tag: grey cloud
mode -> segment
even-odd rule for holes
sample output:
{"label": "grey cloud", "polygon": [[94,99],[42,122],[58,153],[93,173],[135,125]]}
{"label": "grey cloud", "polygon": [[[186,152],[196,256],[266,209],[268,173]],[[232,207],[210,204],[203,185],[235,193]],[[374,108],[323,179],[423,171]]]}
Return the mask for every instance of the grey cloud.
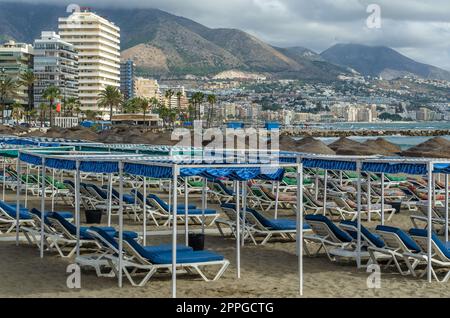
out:
{"label": "grey cloud", "polygon": [[[103,0],[83,0],[97,7],[121,7],[156,8],[189,18],[213,28],[222,27],[238,28],[249,32],[274,45],[283,46],[304,46],[319,52],[338,42],[349,42],[373,45],[384,45],[389,46],[419,61],[450,69],[450,0],[433,0],[429,1],[417,0],[255,0],[129,0],[125,1]],[[382,28],[377,30],[366,28],[366,20],[368,16],[366,9],[371,2],[381,6]],[[77,0],[68,1],[54,0],[43,1],[22,0],[23,2],[44,3],[71,3]]]}

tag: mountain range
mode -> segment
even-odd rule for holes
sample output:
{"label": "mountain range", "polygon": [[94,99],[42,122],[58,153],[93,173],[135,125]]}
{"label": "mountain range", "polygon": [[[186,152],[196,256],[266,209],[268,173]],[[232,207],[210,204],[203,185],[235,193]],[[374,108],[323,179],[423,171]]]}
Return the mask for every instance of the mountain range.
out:
{"label": "mountain range", "polygon": [[[350,73],[350,68],[359,72],[363,75],[388,75],[392,77],[412,74],[427,78],[450,79],[450,73],[435,67],[418,63],[389,48],[381,47],[371,47],[348,44],[337,45],[320,54],[303,47],[282,48],[273,46],[245,32],[235,29],[212,29],[186,18],[173,15],[157,9],[147,9],[99,8],[94,11],[121,27],[122,54],[123,58],[132,58],[136,63],[140,74],[159,77],[187,75],[213,75],[225,71],[233,70],[266,74],[278,78],[309,79],[327,81],[335,80],[339,74]],[[64,6],[56,5],[0,2],[0,40],[12,39],[30,43],[39,36],[41,30],[57,30],[58,17],[68,15]]]}

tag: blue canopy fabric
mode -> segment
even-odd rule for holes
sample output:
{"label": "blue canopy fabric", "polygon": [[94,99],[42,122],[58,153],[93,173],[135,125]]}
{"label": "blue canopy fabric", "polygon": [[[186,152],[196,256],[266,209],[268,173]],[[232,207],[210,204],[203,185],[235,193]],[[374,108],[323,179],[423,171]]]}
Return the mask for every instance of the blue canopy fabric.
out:
{"label": "blue canopy fabric", "polygon": [[428,172],[427,163],[422,164],[408,163],[378,163],[380,162],[373,163],[367,162],[369,163],[363,163],[362,170],[368,172],[378,173],[399,174],[403,173],[413,175],[426,175]]}
{"label": "blue canopy fabric", "polygon": [[353,171],[357,171],[357,166],[356,162],[352,161],[341,161],[333,160],[313,159],[302,159],[303,165],[306,168],[317,168],[327,170]]}
{"label": "blue canopy fabric", "polygon": [[[231,167],[219,168],[180,168],[180,177],[190,177],[197,176],[206,178],[210,180],[215,180],[223,178],[227,178],[231,180],[239,181],[258,180],[264,180],[281,181],[284,177],[285,172],[284,169],[276,169],[276,171],[267,171],[263,168],[238,168],[230,166]],[[171,167],[166,167],[136,163],[125,163],[123,171],[129,174],[153,178],[169,179],[174,175]]]}

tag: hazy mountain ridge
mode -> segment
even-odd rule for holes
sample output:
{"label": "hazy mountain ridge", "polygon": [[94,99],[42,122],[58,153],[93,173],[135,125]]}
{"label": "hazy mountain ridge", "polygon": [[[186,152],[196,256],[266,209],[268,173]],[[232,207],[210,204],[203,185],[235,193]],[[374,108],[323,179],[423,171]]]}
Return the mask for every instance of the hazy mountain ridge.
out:
{"label": "hazy mountain ridge", "polygon": [[414,75],[427,78],[450,80],[450,72],[433,66],[417,62],[409,58],[390,48],[381,46],[368,46],[356,44],[337,44],[321,53],[321,57],[328,62],[352,68],[366,76],[382,76],[388,79],[408,75]]}
{"label": "hazy mountain ridge", "polygon": [[[449,73],[443,70],[413,61],[390,49],[390,56],[396,57],[390,61],[381,50],[381,57],[373,56],[379,53],[368,54],[369,58],[360,58],[361,54],[353,51],[342,56],[335,51],[341,46],[336,46],[320,54],[303,47],[282,48],[274,47],[247,33],[236,29],[212,29],[186,18],[173,15],[157,9],[130,9],[100,8],[93,10],[121,27],[121,45],[124,58],[132,58],[136,63],[140,72],[149,76],[208,75],[214,75],[224,71],[234,70],[264,74],[278,78],[312,79],[326,81],[335,80],[339,74],[346,73],[350,67],[365,75],[394,74],[404,74],[409,72],[425,77],[446,78]],[[67,15],[65,6],[0,2],[0,39],[10,39],[31,43],[44,30],[57,30],[58,18]],[[375,63],[376,59],[381,59],[381,63]],[[350,54],[350,58],[343,58]]]}

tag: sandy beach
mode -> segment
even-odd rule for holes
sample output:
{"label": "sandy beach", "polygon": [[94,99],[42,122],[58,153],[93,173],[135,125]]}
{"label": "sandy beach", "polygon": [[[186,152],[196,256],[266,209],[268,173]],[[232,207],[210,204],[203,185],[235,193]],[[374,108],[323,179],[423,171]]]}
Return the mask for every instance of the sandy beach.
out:
{"label": "sandy beach", "polygon": [[[171,296],[171,274],[156,274],[145,287],[132,287],[127,280],[122,289],[118,288],[116,278],[98,278],[93,271],[83,270],[81,278],[82,290],[72,290],[66,287],[67,274],[66,269],[74,260],[63,259],[56,254],[47,252],[44,259],[40,259],[38,249],[24,241],[17,247],[10,237],[3,235],[0,239],[0,267],[2,271],[2,279],[0,285],[0,297],[30,297],[34,298],[77,297],[145,297],[154,298]],[[298,269],[294,242],[272,242],[264,246],[255,246],[248,243],[242,250],[242,279],[236,279],[235,252],[235,239],[223,238],[217,234],[209,234],[206,238],[206,248],[224,255],[232,263],[220,281],[207,283],[196,277],[183,274],[178,275],[178,297],[198,298],[207,297],[232,298],[238,297],[276,298],[299,297],[298,286]],[[402,276],[392,270],[382,270],[381,289],[368,289],[366,283],[368,276],[364,269],[357,270],[355,263],[331,263],[324,254],[316,258],[304,257],[304,297],[354,297],[358,298],[377,297],[399,298],[408,297],[450,297],[448,285],[434,282],[429,284],[423,279]],[[408,230],[411,226],[407,211],[393,217],[391,224]],[[171,242],[171,237],[149,235],[148,245]],[[142,231],[142,225],[125,218],[126,230]],[[39,207],[39,199],[31,198],[29,207]],[[12,193],[8,193],[7,201],[14,202],[16,196]],[[66,206],[57,206],[55,210],[72,211]],[[366,223],[363,224],[373,229],[378,222]],[[283,217],[293,217],[290,211],[283,211]],[[195,198],[190,201],[199,204],[199,199]],[[178,241],[183,242],[182,234]],[[156,229],[149,227],[149,232]],[[212,204],[210,208],[218,208]]]}

